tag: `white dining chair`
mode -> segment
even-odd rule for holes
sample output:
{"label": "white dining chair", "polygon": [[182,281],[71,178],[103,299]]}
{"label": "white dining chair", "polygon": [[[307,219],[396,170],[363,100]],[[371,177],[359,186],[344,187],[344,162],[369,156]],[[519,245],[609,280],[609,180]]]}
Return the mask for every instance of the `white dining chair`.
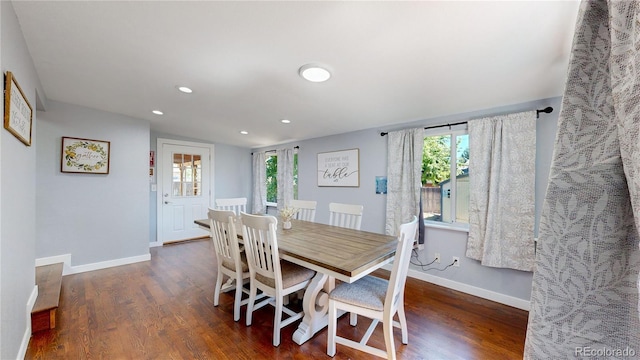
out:
{"label": "white dining chair", "polygon": [[240,212],[246,212],[247,198],[241,197],[243,198],[223,198],[215,200],[215,208],[219,210],[229,210],[234,212],[236,216],[240,216]]}
{"label": "white dining chair", "polygon": [[[296,312],[284,306],[284,297],[307,287],[316,272],[306,268],[280,259],[276,231],[277,219],[269,215],[251,215],[243,212],[241,214],[243,230],[243,237],[250,273],[250,291],[246,317],[246,325],[250,326],[252,322],[252,312],[268,304],[274,305],[275,309],[273,332],[273,346],[280,346],[280,332],[282,328],[304,317],[304,311]],[[261,302],[254,304],[258,288],[269,297]],[[289,316],[283,320],[283,313]]]}
{"label": "white dining chair", "polygon": [[295,215],[295,219],[307,221],[314,222],[315,218],[316,211],[317,201],[303,200],[291,200],[290,206],[298,210]]}
{"label": "white dining chair", "polygon": [[337,203],[329,203],[330,218],[329,223],[331,225],[343,227],[358,230],[360,230],[361,226],[362,217],[363,211],[363,205],[357,205]]}
{"label": "white dining chair", "polygon": [[248,299],[242,301],[242,296],[243,290],[248,296],[249,292],[243,286],[244,283],[249,281],[250,275],[249,268],[244,253],[240,251],[238,239],[234,221],[236,216],[234,212],[230,211],[210,209],[208,213],[211,235],[216,253],[217,259],[217,277],[214,295],[214,306],[218,306],[221,289],[224,275],[228,276],[235,287],[234,314],[234,321],[238,321],[240,317],[240,306],[247,304]]}
{"label": "white dining chair", "polygon": [[[329,312],[327,354],[333,357],[336,353],[336,343],[341,344],[383,358],[392,359],[396,358],[393,330],[394,326],[401,329],[403,345],[408,343],[408,333],[404,307],[404,290],[413,243],[416,237],[418,221],[415,215],[412,221],[401,225],[392,271],[388,280],[368,275],[352,283],[340,283],[329,295]],[[340,310],[350,312],[350,324],[355,327],[357,323],[357,315],[365,316],[373,320],[360,342],[337,336],[336,331],[338,314]],[[385,351],[366,344],[380,320],[383,324]],[[399,321],[394,321],[394,317],[397,312]]]}

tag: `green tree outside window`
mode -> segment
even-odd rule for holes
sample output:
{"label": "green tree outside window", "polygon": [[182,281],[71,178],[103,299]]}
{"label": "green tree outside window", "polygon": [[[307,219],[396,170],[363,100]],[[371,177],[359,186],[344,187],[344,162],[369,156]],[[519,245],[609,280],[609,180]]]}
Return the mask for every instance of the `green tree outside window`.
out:
{"label": "green tree outside window", "polygon": [[[267,157],[265,166],[266,168],[267,202],[277,203],[277,156],[274,155]],[[294,199],[298,199],[298,155],[296,152],[294,155],[293,170],[294,190]]]}

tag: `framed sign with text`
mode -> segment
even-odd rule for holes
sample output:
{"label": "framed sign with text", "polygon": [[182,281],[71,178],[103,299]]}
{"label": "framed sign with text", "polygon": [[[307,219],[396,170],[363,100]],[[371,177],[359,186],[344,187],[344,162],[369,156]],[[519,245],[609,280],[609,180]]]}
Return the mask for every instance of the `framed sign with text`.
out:
{"label": "framed sign with text", "polygon": [[318,153],[317,158],[317,176],[318,186],[349,187],[359,187],[359,149],[351,149],[347,150],[337,151],[332,152]]}
{"label": "framed sign with text", "polygon": [[10,71],[6,72],[5,94],[4,117],[4,127],[27,146],[31,146],[32,118],[32,108],[14,76]]}

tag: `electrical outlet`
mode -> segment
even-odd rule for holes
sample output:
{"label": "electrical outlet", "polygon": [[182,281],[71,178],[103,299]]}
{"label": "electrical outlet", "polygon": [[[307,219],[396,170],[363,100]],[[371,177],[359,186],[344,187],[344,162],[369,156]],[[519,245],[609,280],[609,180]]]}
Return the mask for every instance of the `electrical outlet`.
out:
{"label": "electrical outlet", "polygon": [[440,253],[435,253],[435,261],[436,263],[440,263],[441,262],[441,258]]}
{"label": "electrical outlet", "polygon": [[460,266],[460,262],[459,257],[455,257],[454,255],[452,262],[454,263],[453,265],[454,267],[458,267]]}

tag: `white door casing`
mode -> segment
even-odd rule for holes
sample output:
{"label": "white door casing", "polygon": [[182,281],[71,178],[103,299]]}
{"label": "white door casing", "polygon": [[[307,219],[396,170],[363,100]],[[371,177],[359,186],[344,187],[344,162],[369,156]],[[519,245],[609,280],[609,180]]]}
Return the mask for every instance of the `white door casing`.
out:
{"label": "white door casing", "polygon": [[195,224],[193,220],[206,218],[208,209],[213,202],[213,150],[214,145],[165,139],[158,139],[157,150],[157,179],[158,183],[157,192],[157,225],[158,243],[163,244],[167,242],[191,239],[208,236],[210,234]]}

